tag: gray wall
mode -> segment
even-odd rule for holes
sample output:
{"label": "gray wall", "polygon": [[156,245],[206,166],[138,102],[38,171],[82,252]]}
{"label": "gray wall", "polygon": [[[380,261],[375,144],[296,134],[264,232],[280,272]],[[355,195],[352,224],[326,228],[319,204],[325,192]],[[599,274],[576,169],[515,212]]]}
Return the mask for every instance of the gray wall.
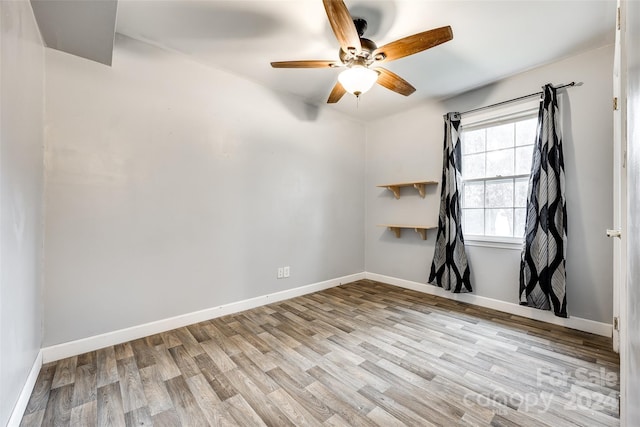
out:
{"label": "gray wall", "polygon": [[621,419],[626,421],[626,426],[635,426],[640,418],[640,407],[637,400],[640,395],[640,243],[640,215],[640,125],[639,121],[640,115],[640,2],[632,1],[626,1],[625,5],[627,12],[626,20],[627,64],[627,88],[628,92],[627,101],[628,168],[627,172],[628,204],[627,230],[628,241],[628,264],[626,301],[620,302],[626,305],[626,315],[621,324],[621,333],[626,346],[622,348],[621,363],[621,375],[626,385],[626,399],[623,403]]}
{"label": "gray wall", "polygon": [[41,277],[43,229],[42,223],[43,173],[43,107],[44,51],[29,2],[23,1],[0,2],[0,210],[0,425],[6,425],[26,379],[40,349],[42,336],[42,310]]}
{"label": "gray wall", "polygon": [[[200,65],[183,57],[125,37],[117,37],[112,69],[50,49],[46,53],[46,238],[45,346],[61,343],[363,271],[364,173],[364,125],[332,112],[304,104],[297,98],[275,93],[253,82]],[[276,267],[290,265],[291,278],[276,280]]]}
{"label": "gray wall", "polygon": [[[374,225],[387,222],[438,224],[439,188],[432,187],[424,200],[408,189],[399,200],[394,200],[390,192],[374,187],[379,184],[417,179],[440,179],[442,163],[443,114],[448,111],[463,111],[513,98],[537,91],[547,82],[558,84],[576,80],[584,85],[570,89],[561,101],[564,132],[564,149],[566,168],[569,241],[567,260],[567,280],[568,310],[570,315],[611,324],[612,308],[612,243],[605,237],[604,230],[612,225],[612,114],[611,110],[613,47],[606,47],[507,78],[497,83],[456,97],[440,103],[432,103],[367,125],[366,204],[366,271],[422,283],[427,282],[436,233],[429,231],[427,241],[419,240],[415,233],[406,232],[402,239],[396,239],[391,233]],[[473,285],[477,295],[514,303],[518,301],[519,250],[467,246]]]}

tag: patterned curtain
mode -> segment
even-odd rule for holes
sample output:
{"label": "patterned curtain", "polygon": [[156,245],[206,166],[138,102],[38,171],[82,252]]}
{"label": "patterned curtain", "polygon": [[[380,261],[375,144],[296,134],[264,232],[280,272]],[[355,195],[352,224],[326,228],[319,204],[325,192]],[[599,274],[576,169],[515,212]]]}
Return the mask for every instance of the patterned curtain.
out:
{"label": "patterned curtain", "polygon": [[461,223],[461,208],[460,203],[461,189],[461,150],[459,134],[460,122],[460,113],[448,113],[444,118],[444,143],[443,166],[440,207],[438,229],[434,255],[428,282],[456,293],[472,291],[470,280],[470,272],[465,251]]}
{"label": "patterned curtain", "polygon": [[525,232],[525,245],[522,251],[520,273],[520,304],[547,310],[553,309],[556,316],[567,317],[566,304],[566,287],[565,264],[567,241],[567,235],[564,164],[562,146],[562,140],[557,128],[558,112],[556,89],[549,84],[544,87],[542,103],[539,110],[537,131],[528,190],[527,209]]}

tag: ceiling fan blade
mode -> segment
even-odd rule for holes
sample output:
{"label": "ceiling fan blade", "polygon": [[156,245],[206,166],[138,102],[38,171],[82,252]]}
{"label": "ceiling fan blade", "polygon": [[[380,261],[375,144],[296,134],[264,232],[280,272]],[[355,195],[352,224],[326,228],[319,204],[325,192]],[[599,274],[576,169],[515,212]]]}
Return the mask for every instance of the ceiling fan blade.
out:
{"label": "ceiling fan blade", "polygon": [[393,91],[405,96],[411,95],[416,89],[412,85],[402,78],[396,74],[385,68],[378,67],[373,69],[379,73],[377,83],[386,88]]}
{"label": "ceiling fan blade", "polygon": [[452,40],[453,36],[452,30],[450,26],[445,26],[409,36],[387,44],[377,49],[373,53],[373,57],[380,63],[388,62],[414,54],[433,47],[448,41]]}
{"label": "ceiling fan blade", "polygon": [[346,6],[342,0],[322,0],[332,29],[343,51],[354,53],[358,53],[362,50],[359,36],[352,18]]}
{"label": "ceiling fan blade", "polygon": [[336,61],[324,60],[303,60],[299,61],[289,61],[271,62],[271,66],[274,68],[327,68],[336,67],[340,65]]}
{"label": "ceiling fan blade", "polygon": [[345,89],[340,82],[337,82],[333,89],[332,90],[327,101],[327,103],[337,103],[347,91]]}

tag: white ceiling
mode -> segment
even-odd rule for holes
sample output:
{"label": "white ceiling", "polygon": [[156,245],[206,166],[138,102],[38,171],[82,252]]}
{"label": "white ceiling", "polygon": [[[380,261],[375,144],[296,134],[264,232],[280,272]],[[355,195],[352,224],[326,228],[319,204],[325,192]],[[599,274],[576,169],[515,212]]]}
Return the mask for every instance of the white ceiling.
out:
{"label": "white ceiling", "polygon": [[[614,43],[615,0],[473,0],[469,1],[387,0],[371,1],[345,0],[353,16],[368,19],[369,27],[365,35],[380,46],[396,39],[432,28],[450,24],[455,35],[452,41],[415,55],[386,64],[387,68],[399,74],[418,89],[413,95],[405,98],[378,85],[362,96],[358,106],[354,96],[347,94],[338,104],[327,106],[360,119],[368,120],[410,108],[425,99],[448,97],[522,71],[594,48]],[[340,69],[272,69],[270,61],[310,59],[337,59],[338,45],[329,26],[321,0],[199,0],[195,1],[119,0],[116,32],[191,56],[196,61],[249,78],[275,90],[293,93],[315,104],[324,104]]]}

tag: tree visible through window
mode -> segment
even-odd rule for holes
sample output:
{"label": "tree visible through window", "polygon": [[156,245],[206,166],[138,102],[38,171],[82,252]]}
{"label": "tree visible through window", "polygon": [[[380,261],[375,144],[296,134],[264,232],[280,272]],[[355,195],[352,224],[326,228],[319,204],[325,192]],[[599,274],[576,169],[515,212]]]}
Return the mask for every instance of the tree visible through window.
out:
{"label": "tree visible through window", "polygon": [[486,121],[463,127],[461,136],[462,154],[463,197],[462,201],[463,229],[465,236],[486,236],[522,238],[524,234],[528,183],[536,132],[537,120],[535,111],[530,111],[516,118]]}

